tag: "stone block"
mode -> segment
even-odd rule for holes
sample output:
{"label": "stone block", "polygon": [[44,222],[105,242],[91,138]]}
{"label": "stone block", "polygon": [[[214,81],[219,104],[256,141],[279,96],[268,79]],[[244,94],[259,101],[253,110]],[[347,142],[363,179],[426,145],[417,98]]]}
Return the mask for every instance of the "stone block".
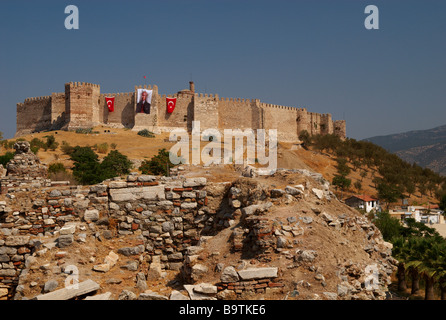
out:
{"label": "stone block", "polygon": [[197,208],[197,203],[195,202],[183,202],[180,207],[183,209],[192,209]]}
{"label": "stone block", "polygon": [[128,202],[140,200],[142,199],[147,200],[165,200],[164,186],[150,186],[146,187],[127,188],[121,189],[110,189],[110,197],[113,202]]}
{"label": "stone block", "polygon": [[139,295],[138,300],[169,300],[169,298],[167,297],[151,291],[149,290],[147,290]]}
{"label": "stone block", "polygon": [[74,239],[72,234],[68,234],[66,235],[62,235],[57,239],[57,243],[59,248],[63,248],[68,246],[72,244]]}
{"label": "stone block", "polygon": [[239,277],[243,280],[252,280],[266,278],[276,278],[278,275],[278,268],[276,267],[268,267],[264,268],[250,268],[243,270],[238,271]]}
{"label": "stone block", "polygon": [[207,179],[203,177],[199,177],[201,178],[187,178],[183,183],[183,187],[194,187],[205,186],[207,182]]}
{"label": "stone block", "polygon": [[84,214],[84,220],[88,222],[97,221],[99,218],[99,211],[95,209],[91,209],[93,210],[86,210]]}
{"label": "stone block", "polygon": [[6,238],[5,245],[8,246],[23,246],[28,244],[29,243],[30,237],[28,236],[9,236]]}

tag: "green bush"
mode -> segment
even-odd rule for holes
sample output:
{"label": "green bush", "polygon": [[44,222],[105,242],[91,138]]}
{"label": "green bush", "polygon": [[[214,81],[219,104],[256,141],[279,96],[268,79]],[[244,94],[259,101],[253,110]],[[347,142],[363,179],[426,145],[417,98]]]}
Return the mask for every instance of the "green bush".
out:
{"label": "green bush", "polygon": [[141,136],[146,137],[152,138],[155,137],[155,134],[146,129],[142,129],[144,130],[140,130],[137,134]]}
{"label": "green bush", "polygon": [[99,134],[99,131],[93,131],[93,128],[79,128],[75,130],[76,133],[81,134]]}
{"label": "green bush", "polygon": [[59,143],[58,143],[53,135],[49,135],[51,136],[45,136],[46,138],[47,139],[45,145],[46,143],[47,148],[53,151],[55,151],[59,145]]}
{"label": "green bush", "polygon": [[302,130],[299,134],[299,140],[301,140],[303,144],[303,147],[307,148],[306,147],[311,144],[312,139],[310,135],[307,130]]}
{"label": "green bush", "polygon": [[74,163],[73,172],[73,176],[82,184],[87,185],[96,184],[103,181],[100,170],[100,163],[97,154],[89,147],[83,147],[75,146],[74,150],[70,156],[70,158]]}
{"label": "green bush", "polygon": [[40,149],[39,147],[35,146],[31,146],[30,149],[32,153],[37,154]]}
{"label": "green bush", "polygon": [[48,145],[45,142],[38,138],[33,138],[30,143],[30,147],[32,152],[36,154],[40,149],[44,149],[45,151],[48,149]]}
{"label": "green bush", "polygon": [[61,150],[64,154],[69,155],[71,155],[74,151],[74,147],[71,146],[68,142],[64,141],[62,141]]}
{"label": "green bush", "polygon": [[14,158],[14,153],[10,152],[6,152],[4,155],[0,156],[0,164],[4,166],[5,167],[8,162]]}
{"label": "green bush", "polygon": [[105,157],[100,165],[100,169],[103,180],[112,178],[118,176],[122,175],[129,174],[132,164],[128,157],[122,154],[118,150],[113,150]]}
{"label": "green bush", "polygon": [[109,146],[107,142],[97,145],[97,151],[100,153],[104,154],[108,152]]}
{"label": "green bush", "polygon": [[403,228],[398,219],[391,217],[387,211],[384,211],[377,213],[376,217],[373,221],[377,228],[380,230],[385,241],[390,241],[394,238],[401,235]]}
{"label": "green bush", "polygon": [[91,147],[82,147],[76,146],[70,156],[71,160],[74,162],[73,175],[79,183],[86,185],[96,184],[108,179],[125,174],[129,174],[132,164],[128,157],[115,150],[112,151],[100,162],[97,154],[93,151]]}
{"label": "green bush", "polygon": [[48,173],[55,173],[53,174],[60,172],[66,172],[66,170],[63,164],[59,162],[55,163],[53,163],[49,165],[48,169]]}
{"label": "green bush", "polygon": [[156,156],[155,156],[150,160],[144,160],[139,168],[139,169],[143,174],[147,174],[160,175],[168,176],[170,168],[174,167],[174,164],[170,161],[169,156],[169,152],[165,149],[161,149]]}
{"label": "green bush", "polygon": [[75,130],[76,133],[81,134],[88,134],[92,133],[93,129],[91,128],[79,128]]}

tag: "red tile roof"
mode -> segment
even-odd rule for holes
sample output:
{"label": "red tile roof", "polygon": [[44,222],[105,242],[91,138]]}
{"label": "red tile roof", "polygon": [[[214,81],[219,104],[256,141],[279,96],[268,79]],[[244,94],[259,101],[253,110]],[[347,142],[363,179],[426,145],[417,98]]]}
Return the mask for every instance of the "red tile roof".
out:
{"label": "red tile roof", "polygon": [[355,197],[363,201],[368,202],[372,201],[376,201],[379,200],[368,195],[354,195],[351,197]]}

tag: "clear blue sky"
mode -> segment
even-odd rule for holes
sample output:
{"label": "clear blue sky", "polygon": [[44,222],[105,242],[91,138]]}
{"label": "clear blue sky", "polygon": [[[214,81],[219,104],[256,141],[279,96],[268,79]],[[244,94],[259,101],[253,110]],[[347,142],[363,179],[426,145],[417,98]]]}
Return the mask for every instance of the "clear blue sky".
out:
{"label": "clear blue sky", "polygon": [[[39,1],[1,0],[0,6],[0,129],[7,139],[15,134],[16,104],[27,97],[49,95],[53,92],[63,92],[65,82],[76,81],[100,84],[102,93],[131,92],[135,85],[144,84],[144,74],[148,84],[157,84],[161,94],[173,93],[188,87],[191,76],[199,92],[215,93],[222,97],[259,98],[264,102],[289,106],[307,107],[310,111],[332,114],[334,119],[345,119],[347,123],[347,136],[357,139],[411,130],[426,129],[446,124],[446,0],[336,1],[229,0],[87,1]],[[365,7],[373,3],[379,8],[380,30],[368,30],[364,27]],[[66,30],[64,9],[69,4],[77,5],[80,15],[79,30]]]}

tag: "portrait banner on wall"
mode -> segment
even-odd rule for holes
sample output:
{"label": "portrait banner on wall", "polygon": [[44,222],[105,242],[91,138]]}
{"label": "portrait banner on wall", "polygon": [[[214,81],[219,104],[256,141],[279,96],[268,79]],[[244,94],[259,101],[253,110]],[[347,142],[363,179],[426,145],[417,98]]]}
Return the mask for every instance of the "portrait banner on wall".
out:
{"label": "portrait banner on wall", "polygon": [[152,97],[152,90],[142,89],[138,89],[137,92],[137,102],[136,113],[143,113],[150,114],[151,103]]}
{"label": "portrait banner on wall", "polygon": [[176,98],[166,98],[167,113],[172,113],[174,111],[176,104]]}
{"label": "portrait banner on wall", "polygon": [[106,102],[109,112],[113,112],[114,110],[114,103],[115,97],[105,97]]}

